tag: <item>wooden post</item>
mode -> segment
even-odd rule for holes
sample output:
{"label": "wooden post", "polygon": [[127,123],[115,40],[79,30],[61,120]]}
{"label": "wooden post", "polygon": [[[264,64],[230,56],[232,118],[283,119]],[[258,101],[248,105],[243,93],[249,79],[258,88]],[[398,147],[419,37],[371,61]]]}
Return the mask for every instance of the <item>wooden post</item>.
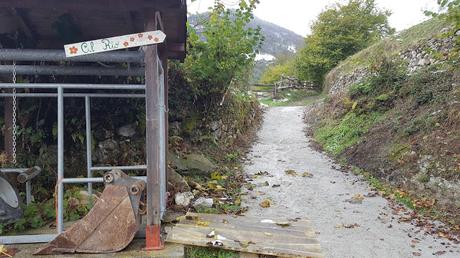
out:
{"label": "wooden post", "polygon": [[166,185],[168,185],[168,163],[169,165],[168,158],[169,134],[169,105],[168,98],[169,86],[168,81],[169,75],[168,77],[169,70],[168,63],[167,46],[167,42],[163,43],[160,52],[160,58],[162,63],[164,74],[164,93],[165,115],[165,137],[166,135],[165,142],[166,146],[165,150],[166,168]]}
{"label": "wooden post", "polygon": [[[160,143],[159,139],[160,131],[165,129],[160,127],[160,107],[159,98],[160,86],[158,82],[158,49],[157,45],[151,45],[144,48],[145,56],[145,78],[146,88],[145,92],[146,98],[146,138],[147,174],[147,215],[146,238],[146,250],[159,250],[165,248],[161,237],[161,205],[160,198],[161,194],[160,189]],[[157,29],[157,23],[155,17],[155,10],[150,9],[146,11],[146,18],[145,31],[152,31]]]}

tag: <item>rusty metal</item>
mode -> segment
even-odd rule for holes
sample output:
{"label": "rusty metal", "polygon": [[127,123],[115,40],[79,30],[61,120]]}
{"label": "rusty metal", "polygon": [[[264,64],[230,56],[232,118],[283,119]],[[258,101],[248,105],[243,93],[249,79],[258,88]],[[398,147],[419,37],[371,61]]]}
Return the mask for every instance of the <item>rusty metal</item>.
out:
{"label": "rusty metal", "polygon": [[31,168],[30,168],[25,171],[21,173],[17,176],[17,181],[22,184],[23,183],[25,183],[38,176],[41,172],[42,171],[40,167],[36,166]]}
{"label": "rusty metal", "polygon": [[[40,249],[35,253],[40,255],[49,254],[74,253],[113,253],[124,249],[133,239],[140,226],[139,207],[140,199],[146,184],[142,181],[131,178],[122,172],[117,170],[107,173],[104,178],[109,177],[112,183],[106,185],[101,197],[96,203],[92,210],[82,219],[74,224],[67,230],[58,236],[52,241]],[[132,187],[137,189],[136,195],[131,193]]]}

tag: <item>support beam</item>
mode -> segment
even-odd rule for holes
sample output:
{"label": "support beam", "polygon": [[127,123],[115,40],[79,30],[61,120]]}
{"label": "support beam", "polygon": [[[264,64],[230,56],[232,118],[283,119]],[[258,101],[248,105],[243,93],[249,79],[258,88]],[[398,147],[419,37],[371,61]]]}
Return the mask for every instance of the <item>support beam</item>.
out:
{"label": "support beam", "polygon": [[64,204],[64,186],[63,182],[64,176],[64,96],[63,98],[64,91],[62,87],[58,87],[58,96],[57,103],[58,109],[57,113],[58,129],[58,160],[57,175],[56,190],[57,194],[56,198],[57,200],[56,215],[56,225],[58,235],[64,231],[64,218],[63,214]]}
{"label": "support beam", "polygon": [[[20,65],[16,65],[15,69],[18,76],[19,75],[54,75],[77,76],[144,76],[144,68],[106,68],[102,67],[80,66],[48,66]],[[7,75],[12,74],[14,69],[13,65],[0,65],[0,74]]]}
{"label": "support beam", "polygon": [[[146,140],[147,176],[147,215],[146,238],[146,250],[159,250],[164,248],[164,244],[161,238],[161,202],[160,197],[161,193],[160,180],[161,173],[160,160],[160,143],[159,139],[160,133],[160,108],[159,97],[160,89],[158,69],[158,50],[157,45],[145,46],[145,76],[146,88],[145,92],[146,96]],[[157,27],[154,10],[150,9],[146,11],[146,22],[145,31],[155,30]]]}
{"label": "support beam", "polygon": [[39,0],[41,1],[33,0],[2,0],[0,3],[0,7],[15,8],[29,8],[38,10],[41,9],[50,9],[72,11],[79,11],[83,10],[86,11],[91,10],[109,11],[107,10],[115,11],[138,10],[149,8],[155,8],[158,10],[175,10],[185,4],[185,1],[163,1],[141,0],[130,0],[125,10],[120,10],[118,5],[114,5],[112,0],[85,0],[71,1]]}
{"label": "support beam", "polygon": [[33,49],[0,49],[0,61],[37,61],[66,62],[102,62],[125,63],[125,62],[132,63],[143,63],[144,52],[140,51],[115,51],[75,57],[70,58],[66,58],[64,50]]}
{"label": "support beam", "polygon": [[37,36],[33,29],[32,29],[24,11],[25,10],[15,8],[11,8],[11,12],[17,24],[28,38],[35,44],[37,40]]}
{"label": "support beam", "polygon": [[167,49],[168,43],[166,40],[164,44],[163,42],[164,47],[161,49],[160,53],[160,57],[163,69],[164,75],[163,79],[164,87],[164,104],[165,108],[164,112],[165,122],[164,132],[165,138],[165,151],[164,155],[166,163],[165,171],[166,184],[168,184],[168,157],[169,135],[169,108],[168,93],[169,89],[168,80],[169,76],[168,75],[169,71],[168,62],[168,54]]}

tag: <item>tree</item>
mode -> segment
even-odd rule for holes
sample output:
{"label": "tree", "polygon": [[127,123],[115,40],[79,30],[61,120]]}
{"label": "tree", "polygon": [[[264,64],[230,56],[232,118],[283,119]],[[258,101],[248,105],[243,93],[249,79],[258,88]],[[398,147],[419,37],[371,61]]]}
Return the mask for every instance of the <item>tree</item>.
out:
{"label": "tree", "polygon": [[312,34],[306,38],[306,47],[302,49],[296,62],[296,66],[300,79],[315,82],[313,83],[321,84],[326,73],[334,67],[341,61],[376,42],[386,36],[394,33],[394,29],[389,26],[388,18],[391,14],[389,11],[380,9],[376,6],[375,0],[351,0],[345,5],[337,4],[322,12],[312,26]]}
{"label": "tree", "polygon": [[[455,33],[460,30],[460,0],[437,0],[439,6],[439,10],[436,12],[429,11],[425,11],[425,14],[429,16],[434,16],[432,17],[440,16],[442,17],[453,24],[453,33]],[[457,44],[460,45],[460,37],[457,37]]]}
{"label": "tree", "polygon": [[295,76],[294,62],[291,60],[285,62],[274,64],[268,67],[264,72],[261,77],[260,82],[264,84],[272,84],[280,80],[283,75],[286,76]]}
{"label": "tree", "polygon": [[208,19],[204,20],[199,34],[194,27],[189,26],[188,50],[188,55],[185,61],[184,67],[186,79],[192,90],[192,94],[200,101],[206,102],[206,104],[212,104],[220,100],[227,91],[232,82],[242,77],[251,69],[256,55],[263,39],[259,28],[253,29],[246,25],[254,18],[252,13],[256,6],[259,0],[240,1],[239,8],[235,10],[227,10],[223,4],[216,0]]}

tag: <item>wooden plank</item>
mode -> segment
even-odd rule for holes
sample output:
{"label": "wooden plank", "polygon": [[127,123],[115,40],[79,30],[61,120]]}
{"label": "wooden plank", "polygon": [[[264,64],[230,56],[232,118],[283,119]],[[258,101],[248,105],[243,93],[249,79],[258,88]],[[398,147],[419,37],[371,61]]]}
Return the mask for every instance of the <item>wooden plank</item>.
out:
{"label": "wooden plank", "polygon": [[[258,217],[240,216],[226,215],[208,214],[204,214],[188,213],[187,216],[190,217],[195,217],[199,220],[204,220],[210,222],[218,223],[222,223],[224,220],[229,223],[232,224],[252,225],[256,224],[265,227],[275,227],[277,222],[288,222],[292,225],[287,229],[296,229],[304,231],[312,228],[310,220],[304,219],[299,219],[296,221],[291,221],[286,218],[280,218],[276,219],[269,217]],[[181,219],[185,221],[185,217]],[[267,223],[271,221],[275,223]]]}
{"label": "wooden plank", "polygon": [[[286,257],[322,257],[321,252],[320,244],[289,244],[286,242],[271,243],[263,242],[253,242],[256,244],[248,244],[247,246],[243,246],[238,242],[233,239],[226,240],[220,240],[223,244],[221,248],[232,251],[253,253]],[[205,247],[209,247],[208,242],[213,241],[195,230],[188,228],[175,227],[168,235],[166,241],[172,243]],[[245,239],[241,236],[239,241],[242,243],[249,243],[250,240]]]}
{"label": "wooden plank", "polygon": [[[303,237],[307,236],[308,237],[314,237],[315,233],[312,229],[308,228],[292,226],[286,227],[281,227],[275,224],[261,223],[249,223],[245,221],[238,222],[234,222],[222,223],[221,221],[216,223],[202,218],[201,222],[209,222],[209,228],[213,228],[217,227],[227,229],[238,229],[243,227],[247,230],[255,230],[275,234],[284,233],[288,233],[294,236]],[[187,225],[196,225],[196,221],[188,220],[183,220],[180,224]]]}
{"label": "wooden plank", "polygon": [[[292,226],[284,227],[284,228],[272,223],[262,223],[263,217],[235,217],[227,215],[205,214],[200,214],[188,213],[168,234],[167,241],[180,244],[206,247],[213,243],[212,241],[219,241],[224,245],[217,248],[221,248],[241,252],[267,255],[271,255],[279,257],[322,257],[321,248],[313,229],[312,229],[308,220],[300,220],[296,222],[291,222]],[[214,237],[208,238],[210,232],[214,233]]]}
{"label": "wooden plank", "polygon": [[263,241],[265,243],[272,243],[274,244],[282,242],[289,242],[289,244],[318,244],[318,241],[312,236],[305,236],[301,237],[292,235],[285,232],[278,232],[277,234],[264,231],[245,230],[241,230],[241,228],[235,229],[226,228],[220,227],[207,227],[192,225],[177,224],[173,229],[178,228],[181,230],[191,232],[197,232],[196,237],[202,237],[208,235],[212,230],[217,235],[223,236],[233,241],[241,239],[254,239],[251,241],[261,240],[259,243]]}

